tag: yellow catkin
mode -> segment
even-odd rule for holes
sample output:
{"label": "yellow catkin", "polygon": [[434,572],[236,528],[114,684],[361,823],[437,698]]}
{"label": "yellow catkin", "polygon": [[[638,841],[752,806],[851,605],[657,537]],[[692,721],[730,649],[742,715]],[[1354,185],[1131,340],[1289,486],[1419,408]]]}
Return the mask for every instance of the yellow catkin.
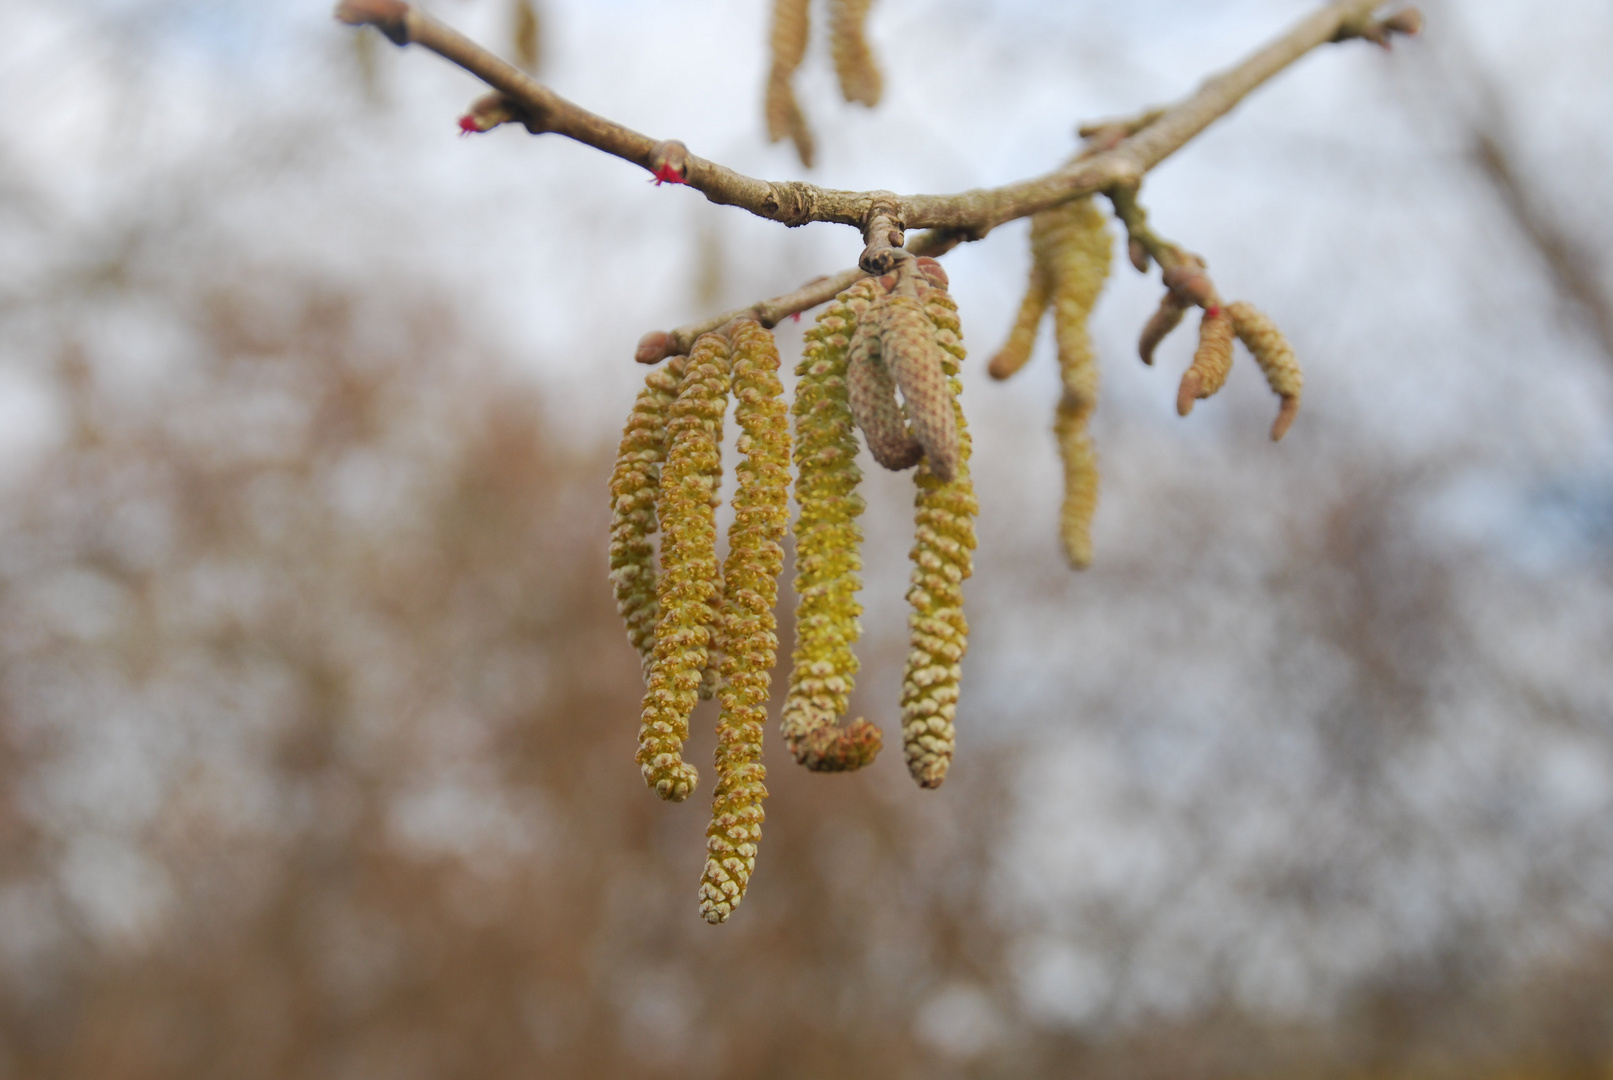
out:
{"label": "yellow catkin", "polygon": [[1281,400],[1280,410],[1271,430],[1272,441],[1280,440],[1287,431],[1298,411],[1303,389],[1303,374],[1290,343],[1270,318],[1247,303],[1241,301],[1228,305],[1227,312],[1232,319],[1233,329],[1260,367],[1271,389]]}
{"label": "yellow catkin", "polygon": [[1033,260],[1027,288],[1008,339],[988,365],[988,372],[993,379],[1004,380],[1018,372],[1028,361],[1033,351],[1041,322],[1051,298],[1051,283],[1042,266]]}
{"label": "yellow catkin", "polygon": [[610,534],[609,565],[618,610],[626,624],[629,641],[639,653],[646,679],[654,656],[655,627],[659,614],[653,544],[650,539],[658,527],[656,506],[662,465],[666,457],[668,412],[684,373],[685,357],[675,357],[649,372],[626,423],[610,483],[612,517]]}
{"label": "yellow catkin", "polygon": [[831,52],[844,100],[872,107],[877,105],[882,93],[882,78],[866,38],[866,20],[873,0],[830,0],[829,9]]}
{"label": "yellow catkin", "polygon": [[1210,397],[1224,385],[1230,372],[1233,356],[1233,321],[1225,308],[1212,307],[1206,309],[1201,321],[1199,339],[1193,362],[1183,377],[1179,387],[1177,407],[1180,416],[1190,415],[1196,400]]}
{"label": "yellow catkin", "polygon": [[1167,291],[1156,310],[1145,325],[1139,340],[1139,354],[1144,363],[1152,365],[1155,351],[1159,345],[1182,321],[1189,306],[1173,291]]}
{"label": "yellow catkin", "polygon": [[764,109],[770,143],[791,137],[803,166],[811,167],[813,158],[813,138],[792,88],[792,79],[805,54],[810,28],[809,0],[774,0],[772,25],[770,35],[771,63],[765,94]]}
{"label": "yellow catkin", "polygon": [[663,468],[657,509],[663,533],[658,595],[660,614],[655,633],[654,657],[644,698],[637,760],[648,785],[663,799],[682,802],[696,788],[697,769],[682,760],[681,752],[707,660],[711,636],[718,571],[712,486],[720,451],[721,425],[728,398],[730,351],[726,338],[708,333],[697,339],[669,415],[667,460]]}
{"label": "yellow catkin", "polygon": [[511,45],[517,65],[529,72],[535,72],[540,65],[542,50],[542,37],[541,22],[534,0],[514,0],[511,21]]}
{"label": "yellow catkin", "polygon": [[968,630],[963,610],[962,582],[972,574],[972,554],[976,544],[973,521],[978,511],[969,472],[971,440],[957,396],[962,390],[956,375],[965,355],[956,307],[943,287],[935,285],[920,288],[920,298],[941,350],[943,371],[949,380],[959,443],[957,468],[951,483],[943,482],[925,462],[915,474],[916,536],[910,555],[913,567],[907,598],[910,605],[910,649],[903,676],[902,709],[904,754],[910,774],[924,788],[937,788],[944,780],[956,748],[955,715]]}
{"label": "yellow catkin", "polygon": [[881,746],[880,729],[861,717],[841,728],[835,723],[846,711],[858,668],[853,648],[860,635],[860,529],[856,520],[865,507],[856,490],[862,476],[855,460],[857,447],[845,377],[850,342],[858,321],[883,290],[875,280],[866,278],[838,296],[807,333],[794,404],[797,520],[795,586],[798,596],[792,669],[780,728],[795,760],[815,771],[843,771],[859,768],[873,761]]}
{"label": "yellow catkin", "polygon": [[761,760],[770,681],[778,644],[773,610],[783,561],[781,542],[788,524],[790,433],[778,374],[779,356],[772,334],[751,319],[733,324],[728,333],[733,346],[733,390],[741,460],[736,469],[735,517],[729,531],[729,553],[724,566],[720,632],[723,655],[712,819],[707,829],[707,858],[699,894],[701,914],[710,924],[724,922],[741,900],[754,867],[763,819],[765,769]]}
{"label": "yellow catkin", "polygon": [[1098,395],[1099,374],[1088,328],[1088,318],[1102,290],[1112,259],[1112,240],[1106,216],[1090,196],[1060,205],[1033,217],[1032,244],[1034,257],[1050,281],[1063,394],[1055,415],[1055,430],[1064,471],[1064,493],[1060,516],[1061,541],[1069,564],[1078,569],[1089,566],[1092,558],[1091,527],[1099,495],[1098,459],[1089,430]]}

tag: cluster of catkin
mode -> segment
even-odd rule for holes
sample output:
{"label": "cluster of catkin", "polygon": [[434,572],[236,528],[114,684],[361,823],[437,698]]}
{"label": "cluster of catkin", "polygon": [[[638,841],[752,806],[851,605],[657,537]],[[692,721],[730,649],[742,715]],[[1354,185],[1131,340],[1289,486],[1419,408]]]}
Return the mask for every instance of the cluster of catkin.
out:
{"label": "cluster of catkin", "polygon": [[[1008,339],[987,368],[994,379],[1008,379],[1029,361],[1045,311],[1052,306],[1062,389],[1054,424],[1064,470],[1064,490],[1060,518],[1061,541],[1069,563],[1080,570],[1092,561],[1091,529],[1099,494],[1098,460],[1088,426],[1096,404],[1099,376],[1087,322],[1110,270],[1112,242],[1107,217],[1090,195],[1066,202],[1032,216],[1031,234],[1032,264],[1028,286]],[[1247,347],[1282,403],[1271,436],[1279,440],[1291,424],[1299,406],[1303,377],[1290,344],[1269,318],[1244,301],[1223,306],[1199,259],[1173,250],[1171,267],[1163,273],[1168,292],[1142,332],[1139,348],[1142,359],[1152,365],[1154,350],[1194,306],[1203,308],[1199,342],[1192,365],[1184,375],[1178,393],[1178,412],[1186,417],[1196,400],[1211,396],[1223,386],[1231,369],[1234,336]],[[1142,270],[1147,266],[1148,256],[1139,249],[1132,257]]]}
{"label": "cluster of catkin", "polygon": [[[649,373],[626,424],[611,482],[611,576],[619,610],[644,667],[645,683],[637,760],[647,784],[664,800],[683,801],[695,790],[698,771],[681,756],[694,706],[704,687],[719,699],[717,777],[700,898],[702,916],[711,923],[724,922],[741,900],[754,867],[765,796],[762,736],[777,645],[773,612],[782,565],[791,442],[773,335],[754,320],[742,319],[696,339],[687,357],[674,357]],[[952,758],[961,659],[968,643],[960,585],[971,574],[976,506],[969,480],[969,438],[957,397],[962,334],[944,275],[932,260],[906,259],[894,274],[862,280],[835,299],[808,333],[795,402],[797,634],[782,729],[794,758],[815,771],[845,771],[871,763],[882,745],[878,727],[861,718],[841,727],[857,669],[860,512],[856,433],[860,428],[877,460],[893,469],[915,466],[917,523],[909,601],[911,641],[902,697],[904,749],[911,774],[925,788],[940,785]],[[731,396],[741,436],[727,558],[718,566],[716,527],[723,419]]]}
{"label": "cluster of catkin", "polygon": [[[811,167],[814,147],[811,130],[795,96],[792,81],[805,55],[810,33],[810,0],[774,0],[770,42],[771,61],[764,98],[764,109],[770,142],[790,137],[803,164]],[[882,78],[866,38],[866,21],[873,0],[829,0],[830,50],[844,100],[873,108],[882,94]]]}

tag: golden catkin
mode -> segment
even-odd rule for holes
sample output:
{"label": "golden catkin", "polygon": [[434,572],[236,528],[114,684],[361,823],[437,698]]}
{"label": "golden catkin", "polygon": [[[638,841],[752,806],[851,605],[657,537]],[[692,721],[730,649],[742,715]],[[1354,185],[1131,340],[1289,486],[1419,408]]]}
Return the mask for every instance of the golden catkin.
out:
{"label": "golden catkin", "polygon": [[882,79],[866,38],[866,20],[873,0],[830,0],[829,8],[831,52],[844,100],[872,107],[876,106],[882,94]]}
{"label": "golden catkin", "polygon": [[778,373],[779,355],[771,333],[752,320],[743,320],[730,327],[736,423],[740,428],[735,517],[729,531],[729,553],[725,563],[719,637],[722,645],[722,675],[712,819],[707,829],[707,858],[699,894],[701,914],[710,924],[724,922],[740,902],[754,868],[763,815],[765,768],[761,761],[770,679],[778,645],[773,611],[783,559],[781,542],[788,524],[790,433]]}
{"label": "golden catkin", "polygon": [[808,330],[792,412],[796,421],[794,457],[797,468],[795,495],[799,510],[796,526],[795,588],[798,598],[792,666],[781,730],[795,760],[815,771],[843,771],[859,768],[873,761],[882,744],[879,728],[861,717],[842,728],[835,721],[845,713],[859,664],[852,649],[860,635],[858,602],[861,531],[856,520],[865,507],[856,490],[862,476],[855,460],[857,447],[846,383],[847,356],[857,323],[884,290],[874,279],[864,279],[839,295]]}
{"label": "golden catkin", "polygon": [[1159,306],[1145,325],[1139,340],[1139,354],[1144,363],[1152,365],[1157,347],[1182,321],[1189,306],[1174,291],[1167,291],[1161,301]]}
{"label": "golden catkin", "polygon": [[1051,282],[1062,391],[1054,422],[1064,473],[1064,493],[1060,516],[1060,536],[1068,562],[1078,570],[1089,565],[1092,558],[1091,529],[1099,494],[1098,458],[1088,427],[1097,402],[1099,375],[1087,322],[1109,273],[1113,246],[1106,215],[1089,196],[1044,211],[1033,218],[1032,245],[1035,258]]}
{"label": "golden catkin", "polygon": [[770,35],[771,63],[765,94],[764,105],[769,141],[776,142],[786,137],[792,138],[803,166],[811,167],[813,158],[813,139],[792,87],[792,79],[805,54],[810,30],[810,0],[774,0],[772,25]]}
{"label": "golden catkin", "polygon": [[1192,411],[1195,400],[1210,397],[1224,385],[1230,372],[1233,356],[1233,320],[1224,308],[1212,307],[1206,310],[1201,320],[1199,339],[1193,362],[1183,377],[1179,387],[1177,406],[1179,415],[1186,416]]}
{"label": "golden catkin", "polygon": [[715,333],[700,336],[692,349],[677,396],[670,406],[666,463],[663,467],[657,508],[663,533],[658,594],[660,613],[655,635],[654,658],[644,699],[637,760],[648,785],[663,799],[682,802],[695,788],[698,772],[680,756],[707,661],[714,614],[713,600],[718,572],[712,487],[720,452],[721,425],[728,398],[730,350],[726,339]]}
{"label": "golden catkin", "polygon": [[968,468],[971,440],[957,396],[962,390],[956,376],[965,354],[955,305],[943,287],[936,285],[919,289],[923,309],[940,347],[942,369],[951,384],[949,397],[959,438],[957,469],[950,483],[941,480],[926,461],[915,474],[916,536],[910,555],[913,567],[907,598],[912,609],[909,619],[910,649],[904,672],[902,698],[904,756],[911,775],[924,788],[938,787],[944,780],[955,750],[955,715],[968,629],[962,606],[962,582],[972,574],[972,551],[976,545],[973,522],[978,510]]}
{"label": "golden catkin", "polygon": [[1273,392],[1281,399],[1280,410],[1271,430],[1272,441],[1280,440],[1289,428],[1299,408],[1303,387],[1303,375],[1291,346],[1286,338],[1269,317],[1245,302],[1239,301],[1228,306],[1227,311],[1231,318],[1235,333],[1256,360]]}
{"label": "golden catkin", "polygon": [[655,626],[659,615],[653,545],[650,538],[658,528],[656,505],[667,444],[667,414],[684,373],[686,358],[676,357],[649,372],[626,423],[610,483],[612,517],[609,556],[610,574],[618,610],[625,622],[630,642],[639,653],[646,678],[654,655]]}
{"label": "golden catkin", "polygon": [[879,332],[874,319],[861,319],[854,331],[847,362],[846,377],[849,406],[857,427],[863,431],[866,444],[874,460],[886,469],[901,471],[913,466],[923,457],[924,449],[909,431],[906,417],[896,395],[896,384],[883,359]]}
{"label": "golden catkin", "polygon": [[1051,284],[1042,266],[1034,260],[1026,290],[1008,339],[989,363],[988,372],[992,378],[1000,380],[1007,379],[1021,369],[1028,361],[1033,351],[1040,324],[1051,299]]}

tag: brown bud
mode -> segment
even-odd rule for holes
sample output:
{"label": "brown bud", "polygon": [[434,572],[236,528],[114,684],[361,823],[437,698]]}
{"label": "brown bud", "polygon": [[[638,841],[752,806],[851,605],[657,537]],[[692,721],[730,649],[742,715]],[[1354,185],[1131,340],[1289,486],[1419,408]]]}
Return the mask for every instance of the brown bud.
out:
{"label": "brown bud", "polygon": [[648,163],[648,167],[657,180],[676,183],[682,183],[687,175],[689,153],[686,145],[677,140],[663,140],[653,145]]}
{"label": "brown bud", "polygon": [[1152,366],[1154,352],[1166,336],[1180,324],[1188,307],[1175,292],[1167,291],[1158,308],[1145,325],[1139,341],[1139,354],[1144,363]]}
{"label": "brown bud", "polygon": [[642,336],[637,345],[634,358],[640,364],[653,365],[676,353],[676,344],[672,335],[663,331],[652,331]]}
{"label": "brown bud", "polygon": [[1132,265],[1140,273],[1147,273],[1150,263],[1150,257],[1144,244],[1139,238],[1133,237],[1128,240],[1128,256]]}
{"label": "brown bud", "polygon": [[1413,7],[1402,10],[1382,20],[1381,25],[1387,30],[1396,33],[1412,36],[1419,34],[1423,28],[1424,20],[1423,16],[1419,9]]}
{"label": "brown bud", "polygon": [[1163,284],[1183,300],[1192,305],[1207,307],[1218,304],[1218,295],[1212,282],[1205,270],[1203,262],[1195,258],[1191,258],[1164,271],[1162,275]]}

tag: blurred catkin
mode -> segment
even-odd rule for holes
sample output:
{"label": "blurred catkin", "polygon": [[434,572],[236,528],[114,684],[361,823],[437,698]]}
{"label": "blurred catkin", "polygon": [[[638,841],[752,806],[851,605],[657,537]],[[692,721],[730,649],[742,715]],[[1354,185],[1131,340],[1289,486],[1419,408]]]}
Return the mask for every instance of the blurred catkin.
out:
{"label": "blurred catkin", "polygon": [[882,79],[866,37],[866,21],[873,0],[830,0],[829,11],[831,51],[842,94],[846,101],[860,103],[869,107],[877,105],[882,93]]}
{"label": "blurred catkin", "polygon": [[707,830],[707,859],[700,889],[701,914],[710,923],[724,922],[741,901],[754,866],[763,818],[765,768],[760,760],[771,677],[778,644],[773,610],[783,561],[782,541],[788,522],[790,435],[778,372],[780,359],[772,334],[751,319],[732,325],[734,418],[740,428],[735,517],[729,531],[729,552],[724,568],[719,639],[723,653],[712,819]]}
{"label": "blurred catkin", "polygon": [[658,594],[660,613],[655,635],[654,658],[644,699],[637,760],[648,784],[663,799],[682,802],[695,788],[698,772],[680,756],[708,658],[718,574],[712,480],[718,472],[722,420],[728,398],[730,351],[726,338],[708,333],[695,341],[678,393],[670,408],[667,452],[657,508],[663,533]]}
{"label": "blurred catkin", "polygon": [[1161,300],[1160,305],[1146,323],[1139,339],[1139,354],[1144,363],[1152,365],[1157,347],[1182,321],[1189,305],[1173,291],[1167,291]]}
{"label": "blurred catkin", "polygon": [[1271,438],[1275,441],[1281,439],[1291,425],[1299,407],[1303,388],[1303,375],[1290,343],[1270,318],[1247,303],[1239,301],[1228,306],[1227,313],[1231,318],[1234,331],[1259,365],[1270,387],[1281,399],[1280,410],[1271,430]]}
{"label": "blurred catkin", "polygon": [[1051,284],[1041,264],[1033,259],[1026,291],[1007,340],[988,365],[988,373],[995,379],[1002,380],[1008,378],[1020,370],[1028,361],[1033,351],[1042,318],[1051,299]]}
{"label": "blurred catkin", "polygon": [[1179,415],[1186,416],[1192,411],[1195,400],[1210,397],[1224,385],[1230,372],[1233,356],[1233,321],[1225,308],[1211,307],[1206,309],[1201,320],[1198,346],[1192,364],[1184,374],[1179,387],[1177,406]]}
{"label": "blurred catkin", "polygon": [[972,551],[976,545],[973,522],[978,510],[968,469],[971,441],[957,395],[962,391],[956,375],[965,356],[956,306],[944,288],[933,280],[919,290],[922,309],[933,330],[943,372],[950,382],[950,403],[959,437],[957,468],[950,482],[943,481],[925,461],[915,475],[916,536],[910,555],[913,566],[907,598],[910,604],[910,649],[903,677],[902,708],[904,755],[911,775],[924,788],[938,787],[944,780],[955,750],[955,714],[968,629],[962,606],[962,582],[972,574]]}
{"label": "blurred catkin", "polygon": [[658,528],[656,505],[659,492],[661,469],[666,456],[668,412],[685,370],[685,357],[674,357],[664,365],[651,370],[634,404],[624,430],[610,484],[612,518],[609,555],[610,573],[618,609],[626,624],[629,640],[639,653],[647,680],[654,655],[655,628],[659,615],[653,545],[650,538]]}
{"label": "blurred catkin", "polygon": [[513,55],[518,66],[530,73],[535,73],[540,67],[542,52],[542,35],[541,22],[534,0],[514,0],[511,16],[511,40]]}
{"label": "blurred catkin", "polygon": [[1060,517],[1061,540],[1069,563],[1076,568],[1086,568],[1092,560],[1091,528],[1099,493],[1098,458],[1088,429],[1097,399],[1099,375],[1087,322],[1107,278],[1112,258],[1112,240],[1107,217],[1090,196],[1065,203],[1033,216],[1031,239],[1033,256],[1050,283],[1062,386],[1062,393],[1054,421],[1064,472],[1064,493]]}
{"label": "blurred catkin", "polygon": [[811,167],[813,158],[813,138],[792,88],[792,79],[805,54],[810,30],[810,0],[774,0],[770,40],[771,62],[765,93],[764,105],[769,141],[777,142],[786,137],[792,138],[803,166]]}
{"label": "blurred catkin", "polygon": [[848,353],[857,322],[883,290],[875,280],[865,279],[842,293],[821,313],[806,338],[794,403],[797,520],[795,588],[798,596],[792,670],[780,727],[794,758],[813,771],[844,771],[870,764],[882,745],[878,727],[861,718],[840,729],[835,722],[845,713],[859,664],[852,649],[860,635],[858,602],[861,532],[856,520],[865,507],[856,489],[861,479],[846,380]]}

